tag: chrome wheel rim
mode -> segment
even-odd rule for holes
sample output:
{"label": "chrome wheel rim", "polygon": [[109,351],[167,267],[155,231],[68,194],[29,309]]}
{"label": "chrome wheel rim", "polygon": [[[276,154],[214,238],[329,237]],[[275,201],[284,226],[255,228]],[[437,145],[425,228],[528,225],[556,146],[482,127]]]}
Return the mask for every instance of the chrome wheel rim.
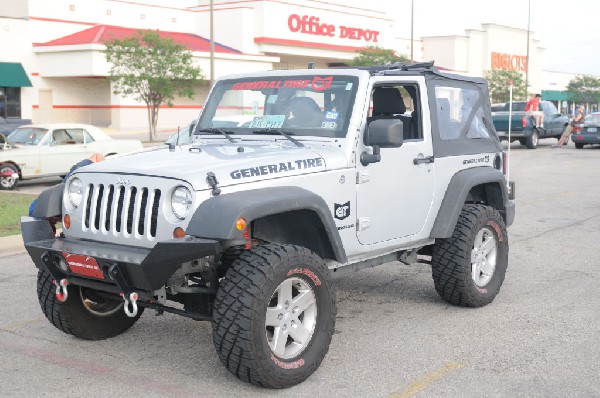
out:
{"label": "chrome wheel rim", "polygon": [[534,132],[533,134],[532,132],[532,142],[536,147],[538,143],[538,134]]}
{"label": "chrome wheel rim", "polygon": [[475,284],[480,287],[487,285],[493,276],[496,267],[497,257],[497,245],[496,238],[492,230],[484,226],[477,234],[475,238],[471,255],[471,275]]}
{"label": "chrome wheel rim", "polygon": [[317,305],[316,296],[310,286],[304,279],[293,277],[285,280],[276,288],[271,297],[266,312],[265,329],[267,341],[272,352],[280,358],[287,359],[295,357],[301,353],[310,343],[315,329],[317,317]]}
{"label": "chrome wheel rim", "polygon": [[[5,188],[11,188],[15,183],[15,178],[11,176],[9,177],[1,177],[0,180],[0,184]],[[14,171],[12,168],[8,167],[4,167],[0,168],[0,173],[9,172],[13,173]]]}

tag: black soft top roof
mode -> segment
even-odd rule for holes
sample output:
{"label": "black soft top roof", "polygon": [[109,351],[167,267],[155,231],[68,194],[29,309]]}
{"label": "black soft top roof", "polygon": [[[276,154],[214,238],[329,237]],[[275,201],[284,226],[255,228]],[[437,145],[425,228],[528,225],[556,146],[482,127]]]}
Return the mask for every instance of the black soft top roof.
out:
{"label": "black soft top roof", "polygon": [[357,67],[353,69],[366,70],[373,76],[395,76],[408,75],[406,76],[422,75],[461,81],[466,81],[474,83],[487,85],[487,81],[485,79],[478,77],[467,76],[443,72],[434,66],[434,61],[428,61],[419,63],[411,64],[395,63],[391,65],[384,66]]}

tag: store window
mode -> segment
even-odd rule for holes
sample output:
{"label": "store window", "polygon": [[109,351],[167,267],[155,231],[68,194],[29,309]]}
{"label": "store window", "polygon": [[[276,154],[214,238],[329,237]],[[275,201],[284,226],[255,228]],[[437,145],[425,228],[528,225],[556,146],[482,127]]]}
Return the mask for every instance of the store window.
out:
{"label": "store window", "polygon": [[7,118],[21,118],[21,87],[0,87],[0,117]]}

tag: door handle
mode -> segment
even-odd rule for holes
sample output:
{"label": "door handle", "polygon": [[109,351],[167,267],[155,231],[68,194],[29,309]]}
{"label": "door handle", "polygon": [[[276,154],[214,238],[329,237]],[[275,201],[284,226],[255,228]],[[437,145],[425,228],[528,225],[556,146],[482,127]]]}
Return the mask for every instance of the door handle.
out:
{"label": "door handle", "polygon": [[435,158],[432,156],[424,157],[420,156],[418,157],[413,159],[413,163],[416,165],[428,163],[433,163]]}

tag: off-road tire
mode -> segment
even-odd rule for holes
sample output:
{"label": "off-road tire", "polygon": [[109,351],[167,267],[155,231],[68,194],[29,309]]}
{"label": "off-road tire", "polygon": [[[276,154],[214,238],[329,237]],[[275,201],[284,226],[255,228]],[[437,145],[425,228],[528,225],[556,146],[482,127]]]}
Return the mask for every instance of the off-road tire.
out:
{"label": "off-road tire", "polygon": [[[336,313],[335,295],[329,271],[321,258],[311,251],[300,246],[268,244],[254,247],[240,255],[233,263],[220,283],[215,300],[213,314],[213,341],[220,360],[229,371],[243,381],[270,388],[287,388],[302,382],[318,368],[328,350],[334,330]],[[267,315],[273,320],[273,310],[282,311],[282,324],[291,320],[291,311],[300,296],[299,292],[292,298],[289,310],[278,309],[280,302],[274,307],[274,300],[288,283],[293,287],[292,282],[305,287],[303,294],[312,293],[313,304],[301,313],[302,328],[309,318],[314,326],[305,343],[300,345],[302,350],[292,357],[283,357],[276,355],[269,345],[269,330]],[[294,336],[291,332],[285,341],[286,350],[291,347],[290,340]],[[274,334],[286,329],[281,325],[279,329],[273,328]]]}
{"label": "off-road tire", "polygon": [[539,134],[536,128],[531,133],[526,139],[526,147],[529,149],[533,149],[537,148],[539,141]]}
{"label": "off-road tire", "polygon": [[582,149],[584,148],[584,144],[580,143],[575,143],[575,148],[578,149]]}
{"label": "off-road tire", "polygon": [[[504,221],[498,211],[491,207],[478,204],[465,204],[456,225],[453,235],[449,238],[436,240],[433,250],[432,259],[432,276],[436,290],[445,301],[454,305],[469,307],[481,307],[491,303],[499,292],[504,279],[508,263],[508,237]],[[490,275],[483,274],[484,279],[490,277],[486,283],[476,283],[475,278],[480,278],[478,262],[472,263],[473,257],[481,253],[487,258],[492,256],[492,249],[488,255],[484,253],[491,247],[495,248],[494,262],[490,259],[489,263],[495,262],[495,266]],[[474,246],[480,232],[482,237],[487,237],[488,246],[482,245],[478,250]]]}
{"label": "off-road tire", "polygon": [[[14,190],[18,183],[18,178],[16,179],[12,177],[0,177],[0,190]],[[18,173],[17,169],[14,165],[10,164],[2,164],[0,167],[0,172],[4,172],[8,171],[12,173]]]}
{"label": "off-road tire", "polygon": [[83,339],[94,340],[101,340],[116,336],[128,330],[139,318],[143,312],[144,308],[139,306],[137,315],[131,319],[124,313],[122,300],[112,302],[108,300],[104,302],[112,308],[102,313],[98,312],[94,313],[87,307],[82,298],[85,292],[84,288],[72,285],[67,286],[68,296],[66,302],[60,302],[55,295],[56,289],[52,275],[46,271],[39,271],[37,281],[37,292],[40,305],[46,317],[55,327],[63,332]]}

